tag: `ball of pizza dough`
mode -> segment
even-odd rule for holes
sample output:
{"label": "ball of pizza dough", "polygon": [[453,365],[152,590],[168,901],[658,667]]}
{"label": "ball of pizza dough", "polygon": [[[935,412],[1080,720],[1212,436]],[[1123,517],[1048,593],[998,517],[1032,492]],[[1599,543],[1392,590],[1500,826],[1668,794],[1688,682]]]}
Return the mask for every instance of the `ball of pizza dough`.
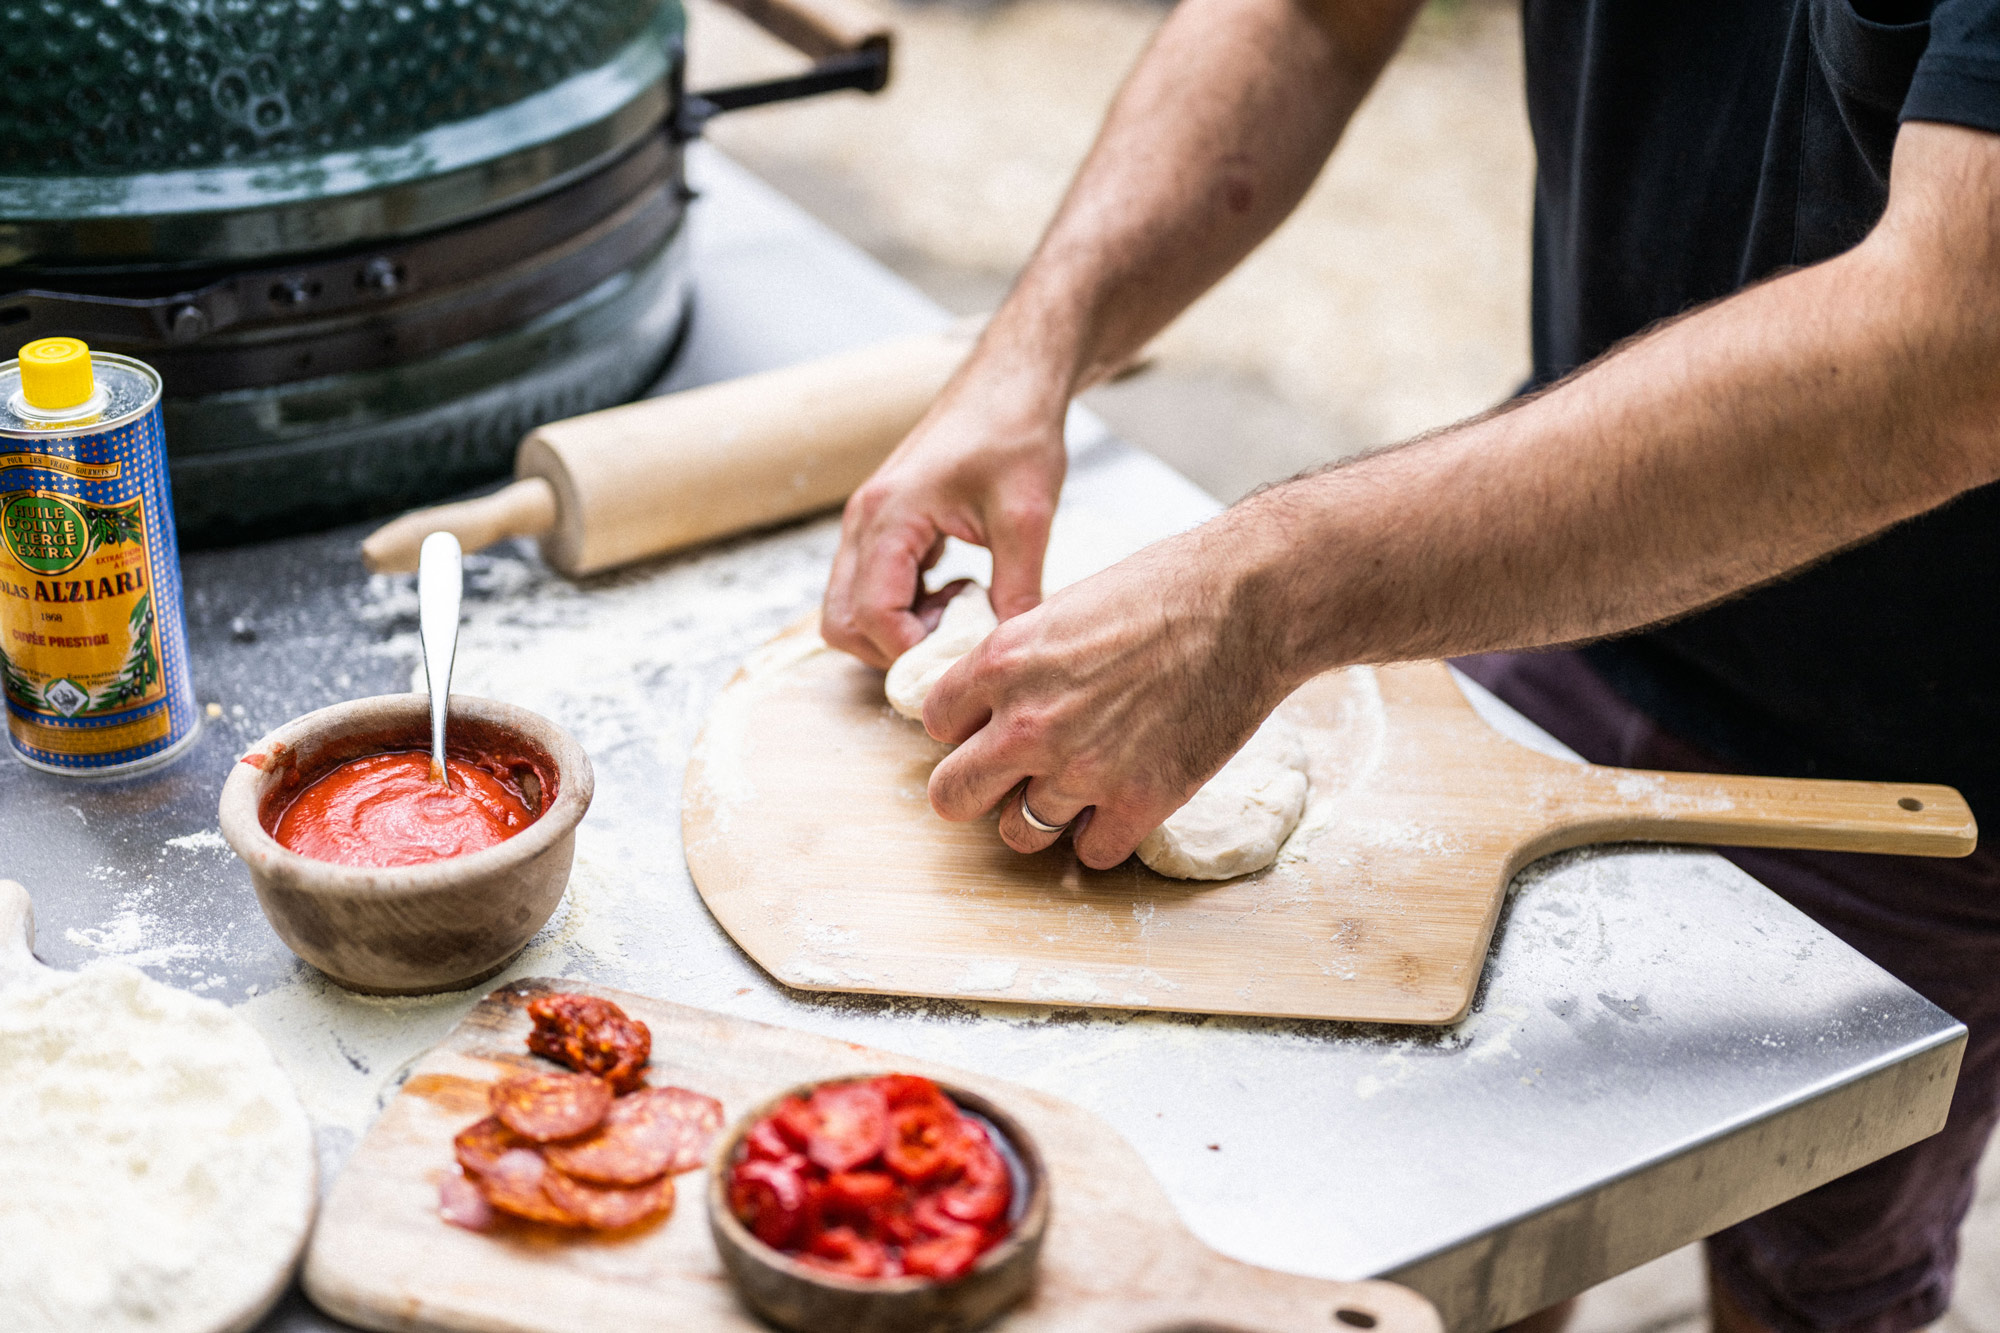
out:
{"label": "ball of pizza dough", "polygon": [[925,701],[938,680],[962,657],[973,650],[998,626],[985,589],[974,582],[962,590],[949,602],[935,631],[900,656],[890,667],[885,680],[885,694],[892,708],[902,716],[921,723]]}

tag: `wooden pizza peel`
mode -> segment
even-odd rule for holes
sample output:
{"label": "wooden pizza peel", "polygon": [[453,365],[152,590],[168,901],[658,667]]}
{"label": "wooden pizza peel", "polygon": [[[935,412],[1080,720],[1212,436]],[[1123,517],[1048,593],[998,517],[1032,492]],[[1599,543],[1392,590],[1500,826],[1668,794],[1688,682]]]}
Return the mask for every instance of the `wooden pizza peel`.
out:
{"label": "wooden pizza peel", "polygon": [[1509,879],[1532,860],[1576,845],[1638,841],[1956,856],[1972,851],[1977,829],[1964,799],[1950,787],[1647,772],[1564,762],[1505,739],[1476,714],[1443,664],[1345,669],[1312,680],[1281,707],[1312,753],[1312,794],[1304,820],[1274,867],[1231,882],[1203,883],[1163,879],[1133,860],[1108,872],[1084,869],[1064,843],[1032,857],[1006,849],[989,820],[953,825],[931,811],[925,784],[945,749],[883,702],[882,673],[822,646],[812,619],[794,626],[753,655],[715,703],[694,749],[684,785],[683,835],[690,872],[710,911],[742,948],[781,983],[801,989],[1394,1023],[1449,1024],[1468,1010]]}
{"label": "wooden pizza peel", "polygon": [[663,1223],[629,1237],[574,1236],[512,1223],[490,1235],[448,1226],[437,1216],[438,1180],[453,1170],[452,1135],[487,1112],[486,1085],[527,1063],[525,1003],[545,989],[578,990],[611,999],[650,1027],[654,1043],[649,1082],[688,1087],[720,1098],[730,1121],[789,1086],[818,1078],[893,1070],[930,1075],[982,1094],[1014,1116],[1038,1144],[1050,1173],[1052,1212],[1036,1287],[1026,1303],[991,1326],[998,1333],[1165,1333],[1224,1327],[1239,1333],[1319,1333],[1341,1327],[1391,1333],[1439,1333],[1439,1317],[1422,1296],[1384,1282],[1341,1282],[1277,1273],[1220,1256],[1192,1237],[1131,1146],[1093,1115],[1020,1086],[835,1040],[594,986],[535,978],[495,990],[418,1063],[355,1152],[323,1204],[303,1277],[310,1299],[337,1318],[377,1330],[451,1330],[457,1333],[655,1333],[659,1330],[747,1333],[764,1328],[738,1304],[710,1240],[700,1172],[679,1176],[676,1209]]}

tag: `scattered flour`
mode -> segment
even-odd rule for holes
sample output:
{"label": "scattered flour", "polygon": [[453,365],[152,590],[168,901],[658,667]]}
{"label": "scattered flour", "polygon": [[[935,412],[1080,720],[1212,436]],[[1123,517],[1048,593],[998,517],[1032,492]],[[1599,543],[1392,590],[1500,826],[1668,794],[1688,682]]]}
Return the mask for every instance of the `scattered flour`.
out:
{"label": "scattered flour", "polygon": [[72,928],[65,931],[65,940],[135,967],[158,967],[199,957],[203,953],[200,945],[192,941],[158,942],[163,920],[158,915],[127,904],[100,927]]}
{"label": "scattered flour", "polygon": [[1034,999],[1046,1002],[1084,1004],[1100,1003],[1110,999],[1090,973],[1082,971],[1065,971],[1045,970],[1035,975],[1030,981],[1029,992]]}
{"label": "scattered flour", "polygon": [[194,851],[215,851],[227,853],[231,850],[217,829],[205,829],[192,834],[167,839],[165,845],[180,849]]}
{"label": "scattered flour", "polygon": [[1003,960],[984,960],[967,967],[952,983],[953,990],[961,994],[1001,993],[1012,989],[1019,977],[1019,963]]}

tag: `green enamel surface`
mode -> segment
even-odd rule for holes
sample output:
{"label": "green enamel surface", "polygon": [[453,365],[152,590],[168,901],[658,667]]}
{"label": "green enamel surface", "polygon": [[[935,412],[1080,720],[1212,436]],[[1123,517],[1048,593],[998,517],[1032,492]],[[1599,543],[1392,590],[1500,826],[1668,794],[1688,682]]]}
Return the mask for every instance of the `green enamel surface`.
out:
{"label": "green enamel surface", "polygon": [[442,125],[466,122],[532,97],[606,64],[640,36],[683,27],[677,0],[203,0],[1,0],[0,176],[27,178],[89,177],[282,163],[398,145]]}
{"label": "green enamel surface", "polygon": [[[590,169],[655,130],[670,109],[671,71],[686,24],[680,0],[433,0],[427,5],[348,0],[346,4],[138,0],[0,1],[0,268],[11,264],[234,262],[417,234],[512,204],[553,180]],[[226,43],[268,51],[268,72],[250,79],[242,62],[211,67],[167,41],[116,46],[133,34],[131,23],[108,24],[103,15],[200,15],[213,28],[226,15],[247,15]],[[72,79],[60,61],[86,31],[107,46]],[[404,31],[409,52],[394,59],[379,51],[381,31]],[[177,63],[187,67],[177,79],[145,70]],[[284,70],[322,70],[299,78],[295,96]],[[353,43],[314,48],[326,33]],[[258,112],[266,87],[276,111]],[[259,118],[271,121],[269,133],[249,131]]]}

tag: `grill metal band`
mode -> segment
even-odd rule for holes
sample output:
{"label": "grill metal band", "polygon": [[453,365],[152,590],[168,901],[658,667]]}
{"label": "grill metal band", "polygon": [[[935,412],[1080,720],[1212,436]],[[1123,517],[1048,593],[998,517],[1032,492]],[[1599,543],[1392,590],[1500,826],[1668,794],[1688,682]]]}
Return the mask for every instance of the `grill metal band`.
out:
{"label": "grill metal band", "polygon": [[294,265],[236,272],[199,286],[143,296],[179,275],[77,272],[36,274],[61,281],[65,290],[37,287],[0,296],[0,357],[37,337],[60,333],[143,357],[160,369],[173,395],[207,393],[395,364],[514,327],[562,304],[651,251],[678,224],[687,200],[678,145],[657,135],[592,177],[516,209],[413,241]]}

